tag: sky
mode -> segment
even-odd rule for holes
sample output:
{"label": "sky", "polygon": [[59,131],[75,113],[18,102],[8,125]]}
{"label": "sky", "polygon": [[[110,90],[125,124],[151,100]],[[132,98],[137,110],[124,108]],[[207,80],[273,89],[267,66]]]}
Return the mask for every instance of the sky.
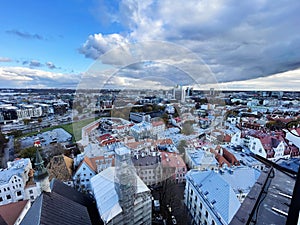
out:
{"label": "sky", "polygon": [[299,27],[300,15],[300,0],[280,0],[276,1],[266,0],[149,0],[50,0],[39,1],[33,0],[11,0],[0,2],[0,88],[76,88],[80,87],[95,88],[168,88],[178,85],[204,88],[217,86],[222,89],[247,90],[287,90],[300,91],[300,31]]}

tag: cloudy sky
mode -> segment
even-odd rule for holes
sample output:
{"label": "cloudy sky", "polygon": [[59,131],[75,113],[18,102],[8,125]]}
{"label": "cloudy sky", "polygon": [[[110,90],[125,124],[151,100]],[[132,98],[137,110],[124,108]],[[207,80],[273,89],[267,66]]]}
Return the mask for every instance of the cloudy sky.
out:
{"label": "cloudy sky", "polygon": [[299,27],[300,15],[300,0],[244,0],[87,0],[46,0],[42,1],[30,0],[11,0],[0,2],[0,88],[15,88],[32,87],[45,88],[50,87],[65,88],[88,87],[99,88],[103,87],[158,88],[178,85],[192,85],[202,87],[218,86],[222,88],[244,90],[300,90],[300,31]]}

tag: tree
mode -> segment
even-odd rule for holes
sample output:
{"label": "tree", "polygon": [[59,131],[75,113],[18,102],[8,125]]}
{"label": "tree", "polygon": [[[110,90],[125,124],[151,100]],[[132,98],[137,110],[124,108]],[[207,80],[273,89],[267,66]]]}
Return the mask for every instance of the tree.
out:
{"label": "tree", "polygon": [[31,119],[23,119],[24,125],[28,125],[31,121]]}
{"label": "tree", "polygon": [[6,144],[8,141],[0,131],[0,153],[1,157]]}
{"label": "tree", "polygon": [[186,135],[190,135],[194,132],[193,125],[192,127],[193,122],[191,121],[187,121],[183,123],[181,132]]}
{"label": "tree", "polygon": [[40,152],[41,150],[41,148],[31,147],[27,147],[29,148],[26,148],[22,150],[21,149],[20,156],[22,158],[30,158],[32,162],[33,161],[34,161],[37,148]]}
{"label": "tree", "polygon": [[186,140],[181,140],[178,145],[177,148],[180,154],[184,154],[185,152],[185,148],[187,147],[187,143]]}

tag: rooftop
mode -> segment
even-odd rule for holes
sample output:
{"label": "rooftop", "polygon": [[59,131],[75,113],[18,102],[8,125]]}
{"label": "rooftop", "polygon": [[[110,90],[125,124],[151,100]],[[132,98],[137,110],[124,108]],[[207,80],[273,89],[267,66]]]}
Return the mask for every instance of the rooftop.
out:
{"label": "rooftop", "polygon": [[201,172],[197,170],[191,170],[186,174],[187,180],[190,180],[193,185],[199,192],[202,197],[205,201],[207,205],[210,209],[216,216],[220,214],[223,220],[228,224],[236,213],[240,206],[240,202],[237,198],[235,193],[231,186],[223,179],[222,179],[221,175],[212,171],[205,171]]}
{"label": "rooftop", "polygon": [[32,224],[55,225],[67,225],[71,224],[86,225],[91,225],[90,218],[86,207],[65,197],[54,192],[48,193],[44,192],[37,198],[20,224],[25,225]]}
{"label": "rooftop", "polygon": [[263,172],[247,196],[242,205],[237,213],[234,217],[231,223],[232,225],[257,224],[286,224],[287,220],[287,216],[289,212],[289,208],[291,204],[293,194],[293,190],[295,185],[295,179],[286,173],[274,168],[271,168],[264,172]]}
{"label": "rooftop", "polygon": [[190,150],[185,153],[191,158],[192,162],[193,160],[194,165],[217,165],[218,163],[218,162],[215,158],[214,154],[211,153],[206,151],[200,150]]}
{"label": "rooftop", "polygon": [[[101,172],[95,176],[91,180],[91,184],[94,195],[97,205],[100,216],[104,222],[108,222],[123,211],[119,203],[119,199],[115,187],[115,167],[110,167]],[[137,194],[150,191],[140,178],[136,174],[137,184]]]}
{"label": "rooftop", "polygon": [[24,159],[19,159],[15,161],[11,162],[8,162],[8,168],[0,171],[0,185],[2,185],[8,183],[8,182],[13,175],[17,175],[20,177],[22,177],[22,175],[26,166],[31,165],[30,159],[26,158]]}
{"label": "rooftop", "polygon": [[[7,225],[11,225],[15,224],[16,221],[21,213],[28,202],[30,200],[24,200],[26,201],[22,201],[8,204],[0,206],[0,215],[6,223]],[[1,222],[0,220],[0,224],[2,224]]]}

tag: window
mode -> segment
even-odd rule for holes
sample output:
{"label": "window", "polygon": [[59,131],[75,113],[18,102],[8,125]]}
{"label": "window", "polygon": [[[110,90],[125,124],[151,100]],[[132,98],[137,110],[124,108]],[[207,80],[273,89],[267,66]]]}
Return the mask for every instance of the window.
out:
{"label": "window", "polygon": [[18,196],[21,196],[22,195],[21,191],[19,191],[15,194]]}
{"label": "window", "polygon": [[195,202],[197,202],[197,196],[195,196]]}
{"label": "window", "polygon": [[192,188],[190,194],[193,195],[193,191]]}
{"label": "window", "polygon": [[202,203],[200,203],[200,209],[202,209]]}
{"label": "window", "polygon": [[3,200],[2,196],[1,198],[0,196],[0,202],[4,201]]}
{"label": "window", "polygon": [[86,179],[87,183],[89,180],[90,179]]}
{"label": "window", "polygon": [[6,197],[8,200],[11,199],[11,195],[6,195]]}
{"label": "window", "polygon": [[208,212],[206,210],[205,215],[205,217],[208,218]]}
{"label": "window", "polygon": [[83,166],[83,170],[86,170],[85,166],[84,168]]}
{"label": "window", "polygon": [[33,200],[34,200],[34,196],[30,196],[30,199]]}
{"label": "window", "polygon": [[213,219],[212,221],[212,225],[215,225],[215,221]]}
{"label": "window", "polygon": [[32,194],[33,194],[33,190],[29,190],[29,193]]}

